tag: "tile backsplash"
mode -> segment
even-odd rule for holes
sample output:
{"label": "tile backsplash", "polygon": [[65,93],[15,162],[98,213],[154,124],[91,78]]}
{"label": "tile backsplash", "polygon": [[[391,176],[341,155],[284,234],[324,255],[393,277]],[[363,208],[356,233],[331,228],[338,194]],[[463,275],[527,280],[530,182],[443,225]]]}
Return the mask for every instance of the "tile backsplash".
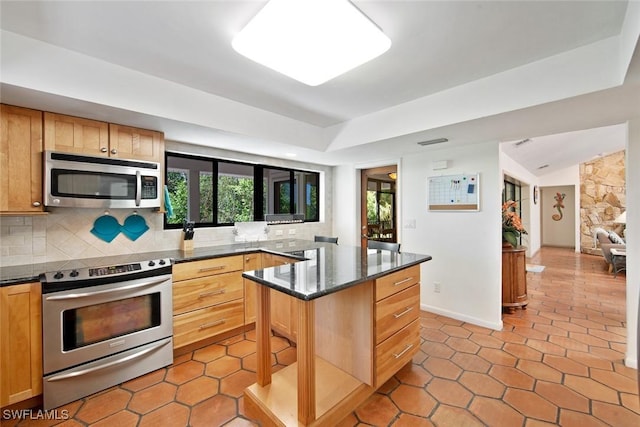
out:
{"label": "tile backsplash", "polygon": [[[105,214],[105,210],[95,209],[54,208],[47,215],[27,216],[0,216],[0,266],[9,266],[31,264],[143,252],[180,249],[182,230],[163,230],[163,214],[148,209],[137,210],[138,214],[144,217],[149,229],[136,240],[132,241],[121,232],[110,242],[105,242],[91,233],[95,220]],[[268,240],[286,238],[313,239],[314,234],[331,234],[331,226],[324,223],[308,223],[304,224],[286,224],[269,226]],[[235,237],[232,227],[195,229],[194,247],[202,247],[234,243]],[[113,209],[108,212],[122,224],[133,211],[128,209]]]}

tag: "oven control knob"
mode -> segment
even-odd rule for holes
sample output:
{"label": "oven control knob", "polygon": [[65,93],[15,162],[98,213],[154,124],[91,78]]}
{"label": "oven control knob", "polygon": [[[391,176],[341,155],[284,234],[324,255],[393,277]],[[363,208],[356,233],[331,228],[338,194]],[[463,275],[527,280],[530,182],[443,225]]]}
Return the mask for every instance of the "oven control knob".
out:
{"label": "oven control knob", "polygon": [[70,276],[72,277],[76,277],[80,274],[79,273],[77,270],[73,270],[70,272]]}
{"label": "oven control knob", "polygon": [[149,260],[148,266],[152,267],[155,266],[155,263],[152,259],[150,262]]}
{"label": "oven control knob", "polygon": [[53,277],[56,279],[62,279],[64,276],[65,275],[61,272],[59,271],[55,273]]}
{"label": "oven control knob", "polygon": [[161,265],[165,265],[165,261],[166,260],[162,259],[160,261],[159,259],[159,264]]}

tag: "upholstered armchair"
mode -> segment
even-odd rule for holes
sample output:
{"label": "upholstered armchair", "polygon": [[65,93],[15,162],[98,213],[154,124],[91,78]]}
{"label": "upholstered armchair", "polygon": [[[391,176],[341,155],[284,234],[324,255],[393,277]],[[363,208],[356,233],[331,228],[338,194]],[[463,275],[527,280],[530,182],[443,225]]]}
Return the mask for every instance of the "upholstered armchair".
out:
{"label": "upholstered armchair", "polygon": [[594,239],[595,243],[599,246],[602,252],[604,258],[608,266],[610,273],[613,269],[611,254],[611,248],[622,249],[626,249],[626,244],[624,240],[614,232],[605,230],[601,228],[594,229]]}

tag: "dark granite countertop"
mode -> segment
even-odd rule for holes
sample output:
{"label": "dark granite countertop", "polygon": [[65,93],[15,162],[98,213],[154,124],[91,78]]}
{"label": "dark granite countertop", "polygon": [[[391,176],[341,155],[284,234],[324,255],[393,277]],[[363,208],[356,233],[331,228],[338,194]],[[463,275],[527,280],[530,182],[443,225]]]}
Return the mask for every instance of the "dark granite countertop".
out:
{"label": "dark granite countertop", "polygon": [[38,281],[41,273],[81,268],[117,265],[163,258],[169,258],[175,263],[185,262],[261,251],[277,253],[299,258],[302,251],[319,247],[324,244],[298,239],[286,239],[282,240],[274,240],[251,243],[240,243],[199,248],[189,252],[177,250],[148,252],[105,257],[43,263],[30,265],[23,265],[0,267],[0,287],[16,284]]}
{"label": "dark granite countertop", "polygon": [[357,247],[328,244],[322,246],[304,250],[302,255],[306,260],[290,264],[245,272],[243,276],[264,285],[303,300],[311,300],[414,265],[431,260],[432,256],[409,253],[393,253],[388,251],[370,250]]}

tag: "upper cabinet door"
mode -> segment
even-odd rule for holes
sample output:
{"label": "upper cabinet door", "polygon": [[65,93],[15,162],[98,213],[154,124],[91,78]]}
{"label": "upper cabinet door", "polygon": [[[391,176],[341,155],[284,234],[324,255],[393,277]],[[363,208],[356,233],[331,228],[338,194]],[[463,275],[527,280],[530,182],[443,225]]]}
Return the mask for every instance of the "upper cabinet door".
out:
{"label": "upper cabinet door", "polygon": [[5,105],[0,105],[0,114],[1,118],[0,131],[0,212],[7,213],[37,213],[43,211],[42,158],[43,147],[42,132],[42,112],[29,109]]}
{"label": "upper cabinet door", "polygon": [[150,161],[162,163],[164,150],[164,136],[162,132],[153,131],[114,124],[109,124],[110,157],[115,157]]}
{"label": "upper cabinet door", "polygon": [[108,123],[70,116],[63,115],[45,112],[44,118],[45,138],[45,149],[47,150],[89,155],[98,156],[109,156],[109,136]]}

